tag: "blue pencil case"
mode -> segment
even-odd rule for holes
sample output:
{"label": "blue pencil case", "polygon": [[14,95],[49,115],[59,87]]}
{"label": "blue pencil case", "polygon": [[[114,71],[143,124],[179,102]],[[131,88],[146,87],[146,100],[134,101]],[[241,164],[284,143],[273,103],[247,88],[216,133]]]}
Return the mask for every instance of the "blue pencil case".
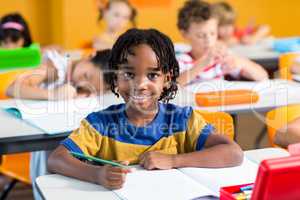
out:
{"label": "blue pencil case", "polygon": [[299,37],[295,37],[293,38],[279,39],[274,41],[273,46],[273,50],[280,53],[293,52],[300,51],[300,39]]}

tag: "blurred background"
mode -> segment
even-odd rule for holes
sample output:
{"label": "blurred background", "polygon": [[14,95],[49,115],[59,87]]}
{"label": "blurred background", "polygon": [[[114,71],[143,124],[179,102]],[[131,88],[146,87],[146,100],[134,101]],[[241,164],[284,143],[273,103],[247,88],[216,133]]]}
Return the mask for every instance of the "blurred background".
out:
{"label": "blurred background", "polygon": [[[78,48],[90,40],[104,28],[103,22],[97,22],[98,12],[98,0],[1,0],[0,3],[0,16],[16,11],[21,13],[28,22],[33,36],[33,40],[43,45],[52,44],[59,44],[67,49]],[[237,24],[241,26],[247,25],[249,21],[253,21],[257,24],[266,24],[270,25],[272,34],[276,37],[284,37],[298,35],[300,32],[300,26],[297,25],[300,18],[300,14],[299,10],[300,4],[300,0],[289,0],[285,1],[279,0],[228,0],[227,2],[231,4],[238,13]],[[176,25],[178,9],[184,4],[185,0],[160,0],[156,1],[142,0],[131,0],[132,4],[138,9],[137,24],[138,28],[147,28],[151,27],[156,28],[170,36],[174,42],[180,42],[182,39]],[[210,2],[218,2],[215,0],[210,0]]]}

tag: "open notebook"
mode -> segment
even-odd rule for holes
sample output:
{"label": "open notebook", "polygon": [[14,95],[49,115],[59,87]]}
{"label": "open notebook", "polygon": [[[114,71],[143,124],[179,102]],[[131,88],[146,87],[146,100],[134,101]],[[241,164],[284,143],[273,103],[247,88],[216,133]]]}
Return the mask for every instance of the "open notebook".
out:
{"label": "open notebook", "polygon": [[210,168],[186,168],[166,170],[161,170],[147,171],[139,168],[134,172],[127,175],[126,181],[124,187],[121,189],[114,191],[120,199],[135,200],[141,199],[146,200],[161,199],[184,200],[201,199],[200,197],[213,196],[218,197],[220,188],[225,186],[255,182],[256,175],[258,168],[257,164],[245,158],[241,166],[236,167],[212,169]]}
{"label": "open notebook", "polygon": [[6,111],[14,116],[19,118],[40,129],[49,134],[54,134],[58,133],[69,132],[79,127],[81,120],[87,116],[91,112],[100,110],[112,104],[116,103],[120,100],[112,95],[104,95],[100,97],[94,97],[77,99],[73,99],[62,101],[39,101],[25,100],[15,99],[14,104],[8,105],[2,105],[1,107]]}
{"label": "open notebook", "polygon": [[110,191],[99,185],[94,184],[55,174],[38,177],[36,181],[45,199],[53,200],[58,198],[57,194],[61,194],[58,196],[62,199],[102,199],[145,200],[161,199],[184,200],[195,200],[214,199],[214,197],[218,200],[219,192],[221,187],[255,182],[256,175],[258,170],[258,164],[248,159],[246,153],[242,165],[235,167],[211,169],[213,168],[186,168],[166,170],[152,170],[150,171],[137,167],[137,170],[127,175],[125,184],[122,189]]}

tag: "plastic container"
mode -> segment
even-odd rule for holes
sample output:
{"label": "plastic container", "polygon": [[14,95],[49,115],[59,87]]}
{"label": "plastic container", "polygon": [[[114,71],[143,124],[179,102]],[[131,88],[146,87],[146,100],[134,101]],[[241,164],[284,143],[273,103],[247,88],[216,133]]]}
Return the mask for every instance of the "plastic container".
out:
{"label": "plastic container", "polygon": [[199,106],[212,106],[229,105],[253,103],[255,103],[259,100],[259,96],[257,92],[250,90],[245,90],[241,89],[239,90],[230,90],[220,91],[201,93],[196,93],[195,98],[196,104]]}
{"label": "plastic container", "polygon": [[1,49],[0,47],[0,71],[5,71],[17,69],[28,68],[36,67],[36,66],[40,65],[41,61],[41,53],[40,48],[38,44],[33,44],[28,47],[13,49]]}

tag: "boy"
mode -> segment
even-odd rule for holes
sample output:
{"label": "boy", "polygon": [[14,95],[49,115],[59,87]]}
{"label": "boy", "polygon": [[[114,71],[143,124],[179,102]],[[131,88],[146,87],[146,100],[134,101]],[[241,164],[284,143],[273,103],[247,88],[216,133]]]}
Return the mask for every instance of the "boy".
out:
{"label": "boy", "polygon": [[234,45],[239,43],[246,44],[254,44],[267,37],[270,31],[270,29],[268,26],[264,25],[256,27],[250,26],[246,27],[243,29],[239,28],[238,30],[235,26],[236,17],[236,13],[234,10],[228,3],[224,2],[219,2],[212,5],[215,13],[218,18],[219,22],[218,33],[219,40],[230,46],[230,45]]}
{"label": "boy", "polygon": [[180,67],[181,74],[178,80],[179,84],[184,85],[199,81],[209,80],[222,78],[226,75],[230,75],[234,78],[244,78],[255,81],[259,81],[268,79],[268,74],[261,66],[247,59],[236,56],[231,53],[222,45],[217,41],[218,33],[218,20],[213,14],[212,6],[206,2],[198,0],[188,0],[180,10],[178,16],[178,21],[177,25],[182,35],[191,45],[191,51],[186,53],[180,54],[177,57]]}

